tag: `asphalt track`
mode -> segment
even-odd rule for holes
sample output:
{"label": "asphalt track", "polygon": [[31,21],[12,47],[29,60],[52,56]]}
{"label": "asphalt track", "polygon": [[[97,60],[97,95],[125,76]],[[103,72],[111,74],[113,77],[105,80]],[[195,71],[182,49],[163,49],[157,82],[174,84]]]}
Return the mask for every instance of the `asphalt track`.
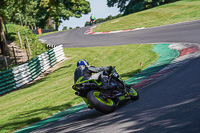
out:
{"label": "asphalt track", "polygon": [[[140,99],[137,101],[128,103],[114,112],[106,115],[94,110],[84,110],[69,117],[67,117],[59,121],[49,124],[34,132],[57,132],[61,133],[68,132],[79,132],[83,133],[90,132],[97,132],[116,133],[121,132],[162,133],[200,133],[200,62],[200,58],[197,57],[184,66],[182,66],[179,70],[165,78],[145,88],[138,90],[140,94]],[[196,43],[200,44],[200,21],[193,21],[184,23],[158,27],[123,33],[98,35],[84,35],[83,33],[88,27],[83,28],[56,34],[57,35],[50,35],[43,37],[49,44],[62,44],[66,47],[78,47],[99,46],[120,45],[125,44],[148,43],[173,42],[192,43]]]}
{"label": "asphalt track", "polygon": [[126,44],[155,43],[172,42],[199,43],[200,41],[200,29],[199,31],[200,25],[200,20],[196,21],[182,23],[169,25],[152,28],[148,28],[136,31],[112,34],[92,35],[84,35],[84,32],[90,27],[86,27],[68,31],[58,33],[40,37],[40,39],[46,40],[47,43],[50,44],[56,45],[63,44],[64,47],[87,47],[104,46],[121,45]]}

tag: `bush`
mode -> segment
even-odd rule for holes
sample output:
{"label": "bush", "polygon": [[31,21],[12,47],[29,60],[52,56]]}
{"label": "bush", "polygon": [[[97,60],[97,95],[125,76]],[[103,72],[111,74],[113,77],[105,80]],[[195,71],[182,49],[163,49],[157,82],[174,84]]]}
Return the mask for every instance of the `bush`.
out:
{"label": "bush", "polygon": [[[104,18],[102,18],[96,19],[95,24],[101,23],[115,19],[123,16],[123,14],[119,14],[115,16],[109,15],[108,17]],[[85,26],[89,26],[90,25],[90,21],[87,21],[85,24]]]}
{"label": "bush", "polygon": [[67,27],[68,26],[64,26],[62,30],[63,31],[68,30]]}

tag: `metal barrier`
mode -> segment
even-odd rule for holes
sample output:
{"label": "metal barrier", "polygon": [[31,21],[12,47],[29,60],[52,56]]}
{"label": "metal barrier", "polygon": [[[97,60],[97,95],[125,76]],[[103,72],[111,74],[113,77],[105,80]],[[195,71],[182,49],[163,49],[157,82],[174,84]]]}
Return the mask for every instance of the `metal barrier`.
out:
{"label": "metal barrier", "polygon": [[65,58],[65,55],[63,51],[63,47],[64,46],[60,45],[56,47],[51,49],[44,53],[38,56],[27,63],[21,65],[6,71],[1,72],[0,75],[0,95],[8,92],[18,88],[24,85],[29,82],[33,81],[36,78],[42,73],[51,67]]}

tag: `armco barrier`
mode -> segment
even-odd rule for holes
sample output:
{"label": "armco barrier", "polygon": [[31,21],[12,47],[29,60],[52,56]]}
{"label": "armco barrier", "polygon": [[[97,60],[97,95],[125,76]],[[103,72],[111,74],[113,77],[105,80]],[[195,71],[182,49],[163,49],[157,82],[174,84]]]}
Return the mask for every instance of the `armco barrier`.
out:
{"label": "armco barrier", "polygon": [[60,45],[47,51],[33,59],[27,63],[21,65],[6,71],[1,72],[0,75],[0,95],[10,91],[18,88],[24,85],[29,82],[33,81],[36,78],[42,73],[51,67],[65,58],[65,55],[63,51],[63,47],[64,46]]}

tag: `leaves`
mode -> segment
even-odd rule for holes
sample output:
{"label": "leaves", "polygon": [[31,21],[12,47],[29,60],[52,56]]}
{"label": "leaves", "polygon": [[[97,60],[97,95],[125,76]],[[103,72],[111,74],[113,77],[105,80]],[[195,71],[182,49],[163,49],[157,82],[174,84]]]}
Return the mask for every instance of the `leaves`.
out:
{"label": "leaves", "polygon": [[124,13],[124,15],[125,15],[136,12],[141,11],[145,9],[146,9],[157,6],[168,3],[177,1],[179,0],[107,0],[107,3],[108,7],[112,7],[117,6],[119,9],[119,11]]}
{"label": "leaves", "polygon": [[63,19],[63,20],[67,20],[71,17],[75,17],[79,18],[83,16],[80,14],[87,14],[91,11],[89,2],[88,2],[85,0],[59,0],[61,1],[53,0],[41,0],[40,5],[42,7],[43,7],[47,8],[47,12],[52,18],[56,24],[56,28],[57,30],[61,22],[60,20]]}
{"label": "leaves", "polygon": [[12,22],[20,24],[20,17],[21,17],[23,25],[35,26],[43,28],[46,27],[50,27],[45,25],[50,25],[49,19],[50,19],[56,24],[56,28],[57,30],[61,22],[61,20],[69,20],[70,17],[75,17],[79,18],[82,17],[82,14],[87,14],[91,11],[90,4],[88,1],[84,0],[1,0],[0,3],[0,15],[8,22]]}

